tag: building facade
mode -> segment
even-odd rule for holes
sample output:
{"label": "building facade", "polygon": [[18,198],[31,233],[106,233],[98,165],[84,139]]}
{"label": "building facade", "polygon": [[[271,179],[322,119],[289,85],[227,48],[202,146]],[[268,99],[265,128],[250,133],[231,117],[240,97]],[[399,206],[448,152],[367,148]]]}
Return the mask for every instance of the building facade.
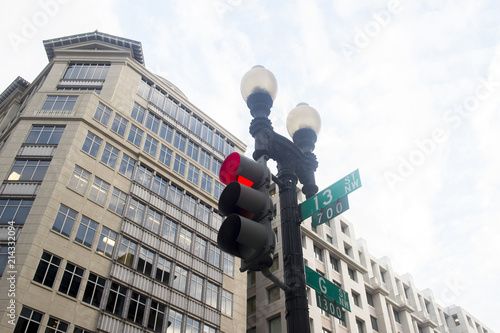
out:
{"label": "building facade", "polygon": [[49,63],[31,84],[19,77],[0,95],[0,269],[2,275],[0,283],[1,332],[244,332],[246,328],[246,276],[238,271],[239,260],[218,250],[216,240],[222,219],[215,208],[223,186],[217,179],[220,166],[226,155],[234,151],[244,152],[245,145],[191,103],[177,87],[146,69],[141,42],[96,32],[43,41]]}
{"label": "building facade", "polygon": [[[340,216],[314,228],[311,224],[311,217],[302,222],[302,242],[305,265],[322,275],[349,294],[350,312],[344,310],[344,320],[337,319],[323,311],[317,304],[315,291],[307,286],[311,332],[318,333],[377,332],[386,333],[473,333],[493,333],[484,324],[460,307],[456,306],[442,307],[429,289],[421,291],[416,288],[411,275],[407,274],[401,276],[394,271],[388,258],[377,259],[369,253],[366,242],[362,239],[356,239],[353,226],[348,220]],[[274,333],[286,331],[285,308],[285,295],[283,291],[260,273],[251,272],[247,273],[247,333]],[[275,252],[273,266],[269,269],[283,281],[283,264],[278,196],[273,196],[276,216],[273,222],[273,227],[278,237],[277,248]],[[302,194],[298,192],[299,202],[304,200]]]}

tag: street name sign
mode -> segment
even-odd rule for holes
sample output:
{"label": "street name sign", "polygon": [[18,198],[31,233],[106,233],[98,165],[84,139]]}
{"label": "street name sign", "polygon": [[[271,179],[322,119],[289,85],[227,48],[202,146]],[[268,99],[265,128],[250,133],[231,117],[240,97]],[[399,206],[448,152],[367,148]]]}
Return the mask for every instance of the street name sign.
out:
{"label": "street name sign", "polygon": [[316,298],[317,306],[322,309],[322,310],[343,321],[345,321],[344,311],[342,309],[338,303],[325,296],[323,293],[316,291]]}
{"label": "street name sign", "polygon": [[346,196],[337,199],[336,201],[314,213],[313,212],[312,219],[312,227],[315,227],[328,221],[339,215],[349,209],[348,197]]}
{"label": "street name sign", "polygon": [[328,280],[323,276],[307,266],[305,266],[305,272],[307,285],[319,292],[323,294],[330,299],[335,302],[342,307],[349,311],[350,311],[350,306],[349,302],[348,293],[334,284]]}
{"label": "street name sign", "polygon": [[308,199],[301,204],[302,220],[303,220],[309,217],[314,213],[336,201],[336,200],[345,196],[355,190],[362,186],[359,174],[359,169],[357,169],[333,184],[324,190],[318,193],[314,196]]}

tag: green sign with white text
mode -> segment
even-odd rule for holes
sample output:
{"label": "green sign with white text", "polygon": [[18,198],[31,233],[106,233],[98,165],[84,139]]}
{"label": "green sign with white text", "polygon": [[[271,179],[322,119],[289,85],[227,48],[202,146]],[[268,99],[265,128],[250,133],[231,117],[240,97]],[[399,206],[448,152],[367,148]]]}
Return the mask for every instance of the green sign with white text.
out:
{"label": "green sign with white text", "polygon": [[348,197],[347,195],[343,197],[336,200],[336,201],[314,213],[313,212],[312,219],[312,227],[315,227],[328,221],[339,215],[349,209]]}
{"label": "green sign with white text", "polygon": [[324,277],[307,266],[305,266],[305,272],[307,285],[319,292],[323,294],[330,299],[335,302],[342,307],[349,311],[350,311],[350,306],[349,302],[348,293],[331,282]]}
{"label": "green sign with white text", "polygon": [[320,292],[316,291],[316,298],[317,306],[322,309],[322,310],[343,321],[345,321],[344,311],[342,309],[338,303],[325,296],[325,295]]}

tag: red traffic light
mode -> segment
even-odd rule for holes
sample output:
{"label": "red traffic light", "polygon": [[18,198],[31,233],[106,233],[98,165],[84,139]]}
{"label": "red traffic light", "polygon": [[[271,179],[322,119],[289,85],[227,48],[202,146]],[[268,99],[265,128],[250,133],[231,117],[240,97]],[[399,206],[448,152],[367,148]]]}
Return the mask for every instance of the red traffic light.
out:
{"label": "red traffic light", "polygon": [[249,187],[258,187],[264,181],[266,174],[266,167],[255,161],[236,152],[234,152],[226,157],[220,169],[219,178],[221,182],[227,185],[235,181]]}

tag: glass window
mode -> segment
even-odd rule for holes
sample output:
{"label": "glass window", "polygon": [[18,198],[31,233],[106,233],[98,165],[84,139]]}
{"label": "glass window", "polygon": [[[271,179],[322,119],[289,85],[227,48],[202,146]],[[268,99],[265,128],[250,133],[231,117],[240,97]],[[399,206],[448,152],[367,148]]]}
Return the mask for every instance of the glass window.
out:
{"label": "glass window", "polygon": [[140,82],[138,90],[138,94],[147,100],[149,96],[149,93],[151,89],[151,84],[148,82],[143,78],[142,78],[141,82]]}
{"label": "glass window", "polygon": [[110,119],[112,114],[112,110],[103,104],[99,102],[98,106],[94,114],[93,118],[100,122],[106,126],[108,125]]}
{"label": "glass window", "polygon": [[215,245],[214,244],[210,244],[209,249],[209,263],[217,267],[220,267],[220,262],[221,252],[219,248]]}
{"label": "glass window", "polygon": [[225,137],[218,133],[215,133],[214,137],[214,141],[213,144],[214,148],[218,150],[219,152],[223,153],[224,151]]}
{"label": "glass window", "polygon": [[110,210],[120,215],[124,214],[123,213],[127,198],[127,194],[124,192],[116,188],[113,188],[113,189],[110,201],[108,207]]}
{"label": "glass window", "polygon": [[95,158],[96,158],[100,147],[102,143],[102,139],[99,137],[90,132],[88,132],[86,138],[82,147],[82,150]]}
{"label": "glass window", "polygon": [[120,248],[119,246],[117,257],[117,261],[127,266],[132,267],[136,253],[137,248],[137,244],[134,242],[124,237],[123,237],[121,241]]}
{"label": "glass window", "polygon": [[371,306],[374,306],[373,295],[368,292],[366,292],[367,299],[367,303]]}
{"label": "glass window", "polygon": [[202,136],[201,136],[203,140],[210,144],[212,144],[213,132],[213,131],[207,124],[203,124],[202,129]]}
{"label": "glass window", "polygon": [[114,119],[111,126],[111,130],[123,137],[125,133],[126,128],[128,124],[128,120],[117,114],[115,114]]}
{"label": "glass window", "polygon": [[170,166],[173,152],[172,150],[162,144],[161,147],[159,155],[159,161],[167,166]]}
{"label": "glass window", "polygon": [[178,149],[183,152],[185,151],[186,143],[187,140],[185,136],[178,132],[176,132],[174,136],[174,140],[173,145]]}
{"label": "glass window", "polygon": [[55,256],[44,251],[42,255],[33,279],[33,280],[46,286],[52,288],[54,282],[61,262],[61,258]]}
{"label": "glass window", "polygon": [[206,296],[205,304],[206,304],[214,308],[217,308],[218,300],[218,295],[219,287],[211,282],[207,281],[207,285]]}
{"label": "glass window", "polygon": [[316,259],[320,261],[323,261],[323,257],[322,253],[323,251],[322,249],[315,245],[314,246],[314,254]]}
{"label": "glass window", "polygon": [[352,279],[350,280],[357,281],[356,271],[350,268],[348,268],[348,271],[349,277]]}
{"label": "glass window", "polygon": [[165,217],[163,221],[162,236],[163,237],[173,243],[175,242],[177,227],[177,223],[176,223],[169,219]]}
{"label": "glass window", "polygon": [[142,165],[140,165],[135,176],[135,180],[140,184],[145,187],[149,189],[150,188],[153,175],[153,170],[150,169]]}
{"label": "glass window", "polygon": [[205,259],[206,252],[207,246],[207,241],[204,239],[198,236],[196,236],[195,239],[194,250],[194,254],[199,257],[203,259]]}
{"label": "glass window", "polygon": [[372,329],[378,332],[379,331],[378,327],[377,318],[376,318],[372,316],[370,316],[371,323],[372,327]]}
{"label": "glass window", "polygon": [[199,147],[194,143],[190,140],[188,142],[186,154],[195,161],[197,161],[198,157],[198,155]]}
{"label": "glass window", "polygon": [[223,219],[221,215],[214,211],[212,213],[212,224],[211,224],[213,228],[219,230],[222,223]]}
{"label": "glass window", "polygon": [[180,175],[184,175],[185,173],[186,163],[186,159],[182,158],[179,154],[176,154],[174,163],[173,170],[180,174]]}
{"label": "glass window", "polygon": [[202,297],[204,279],[196,274],[192,274],[191,279],[189,291],[189,295],[194,298],[200,301],[201,301]]}
{"label": "glass window", "polygon": [[156,234],[159,232],[160,227],[162,219],[162,215],[161,213],[150,208],[148,208],[148,211],[147,216],[145,222],[145,228],[149,230]]}
{"label": "glass window", "polygon": [[281,317],[279,316],[269,320],[269,333],[281,333]]}
{"label": "glass window", "polygon": [[127,288],[114,282],[111,285],[109,294],[106,305],[105,310],[114,314],[121,317],[125,303],[126,296],[127,292]]}
{"label": "glass window", "polygon": [[148,329],[152,330],[159,333],[162,332],[162,328],[164,320],[166,306],[153,300],[152,299],[151,304],[149,310],[148,322],[147,325]]}
{"label": "glass window", "polygon": [[193,165],[194,164],[189,163],[188,170],[187,179],[193,183],[197,185],[198,186],[200,169]]}
{"label": "glass window", "polygon": [[212,188],[213,178],[204,172],[202,173],[201,188],[204,190],[209,193],[213,192],[212,191]]}
{"label": "glass window", "polygon": [[280,288],[277,286],[273,286],[275,287],[272,287],[267,290],[268,294],[268,300],[269,304],[270,304],[280,299]]}
{"label": "glass window", "polygon": [[50,161],[46,160],[15,160],[12,168],[9,174],[8,181],[42,181],[49,166]]}
{"label": "glass window", "polygon": [[155,279],[161,283],[162,283],[168,286],[171,269],[171,262],[163,257],[159,256],[157,262],[156,266]]}
{"label": "glass window", "polygon": [[235,262],[234,256],[225,252],[223,254],[223,271],[224,273],[229,275],[230,276],[234,276],[234,260]]}
{"label": "glass window", "polygon": [[365,332],[364,327],[364,322],[360,321],[361,320],[356,320],[356,324],[358,333],[363,333]]}
{"label": "glass window", "polygon": [[75,165],[75,167],[72,176],[68,185],[68,187],[83,195],[85,194],[89,182],[90,176],[90,172],[82,168],[77,165]]}
{"label": "glass window", "polygon": [[111,145],[108,143],[106,143],[101,157],[101,162],[114,169],[115,168],[119,153],[119,150],[115,147]]}
{"label": "glass window", "polygon": [[146,138],[144,146],[144,151],[154,157],[156,156],[156,154],[158,147],[159,141],[155,139],[149,135],[146,135]]}
{"label": "glass window", "polygon": [[182,313],[172,310],[169,311],[169,316],[168,320],[171,324],[167,332],[178,333],[182,332],[182,329],[183,317]]}
{"label": "glass window", "polygon": [[169,188],[167,199],[170,202],[179,207],[180,207],[182,196],[183,195],[182,190],[178,188],[174,185],[170,185]]}
{"label": "glass window", "polygon": [[149,129],[156,134],[158,133],[158,130],[160,126],[160,118],[151,112],[148,112],[145,126]]}
{"label": "glass window", "polygon": [[190,118],[190,116],[189,112],[181,107],[179,107],[178,110],[177,116],[176,118],[179,123],[186,127],[188,127]]}
{"label": "glass window", "polygon": [[338,259],[335,258],[330,255],[330,264],[331,268],[338,272],[339,272],[339,263]]}
{"label": "glass window", "polygon": [[98,223],[92,220],[85,216],[82,216],[79,227],[77,233],[75,237],[75,241],[87,247],[91,248],[94,240],[97,229]]}
{"label": "glass window", "polygon": [[122,158],[118,172],[129,178],[132,178],[134,169],[136,164],[136,161],[129,156],[125,154],[123,154]]}
{"label": "glass window", "polygon": [[66,265],[66,267],[60,283],[59,292],[63,293],[71,297],[76,298],[82,281],[83,275],[85,271],[84,269],[78,266],[68,262]]}
{"label": "glass window", "polygon": [[141,146],[142,138],[144,131],[140,129],[136,126],[132,124],[129,133],[128,138],[127,140],[138,147],[140,147]]}
{"label": "glass window", "polygon": [[219,199],[221,194],[223,191],[225,187],[223,184],[218,181],[215,181],[214,184],[214,194],[215,198]]}
{"label": "glass window", "polygon": [[94,180],[89,193],[88,196],[89,199],[94,201],[100,205],[104,206],[106,201],[110,185],[110,184],[106,182],[98,177],[94,177]]}
{"label": "glass window", "polygon": [[166,141],[166,142],[170,143],[172,142],[173,132],[173,127],[172,127],[167,123],[163,121],[162,122],[160,128],[160,134],[159,132],[160,137]]}
{"label": "glass window", "polygon": [[256,296],[254,296],[247,299],[247,316],[250,316],[255,314],[256,312]]}
{"label": "glass window", "polygon": [[145,204],[142,203],[138,201],[133,198],[130,198],[130,200],[128,208],[126,215],[126,217],[135,222],[141,225],[145,214],[145,208],[146,210]]}
{"label": "glass window", "polygon": [[116,242],[117,234],[113,231],[105,227],[102,227],[101,235],[100,236],[96,251],[105,255],[109,257],[111,257]]}
{"label": "glass window", "polygon": [[73,227],[76,217],[78,213],[75,211],[61,204],[57,215],[53,225],[52,229],[66,236],[69,236]]}
{"label": "glass window", "polygon": [[64,75],[63,79],[70,80],[91,80],[104,81],[110,68],[110,64],[104,64],[100,63],[96,64],[84,63],[70,63]]}
{"label": "glass window", "polygon": [[157,88],[156,88],[152,90],[151,97],[150,101],[161,109],[164,109],[165,101],[167,99],[165,95],[162,91]]}
{"label": "glass window", "polygon": [[200,323],[196,320],[192,318],[188,317],[186,323],[186,333],[199,333],[200,325]]}
{"label": "glass window", "polygon": [[66,333],[69,325],[70,324],[59,319],[53,317],[49,317],[49,319],[47,323],[47,327],[45,331],[45,333]]}
{"label": "glass window", "polygon": [[152,272],[155,253],[143,247],[141,247],[137,266],[137,271],[146,275],[151,276]]}
{"label": "glass window", "polygon": [[38,332],[43,317],[43,313],[39,312],[23,306],[17,322],[16,326],[14,330],[15,333],[23,333]]}
{"label": "glass window", "polygon": [[41,109],[46,111],[50,110],[57,111],[72,111],[76,103],[78,96],[47,96],[47,98],[43,105]]}
{"label": "glass window", "polygon": [[14,221],[14,223],[20,225],[24,224],[26,220],[32,206],[34,200],[22,199],[0,199],[0,224],[7,224],[10,222]]}
{"label": "glass window", "polygon": [[218,177],[219,177],[220,167],[221,169],[222,162],[218,161],[217,159],[213,158],[212,163],[212,172]]}
{"label": "glass window", "polygon": [[173,284],[172,282],[172,287],[184,293],[186,292],[187,281],[187,277],[188,271],[180,266],[176,266],[175,270]]}
{"label": "glass window", "polygon": [[100,307],[101,302],[104,292],[105,284],[106,280],[102,277],[101,277],[91,272],[90,271],[87,283],[82,300],[84,302],[92,305],[96,307]]}
{"label": "glass window", "polygon": [[200,153],[200,164],[207,169],[210,169],[211,161],[211,156],[209,153],[202,149]]}
{"label": "glass window", "polygon": [[[231,316],[232,316],[233,297],[232,293],[228,291],[223,289],[222,292],[221,312],[226,315]],[[275,287],[278,288],[280,287]]]}
{"label": "glass window", "polygon": [[140,123],[142,124],[143,122],[146,110],[143,107],[136,103],[135,102],[131,113],[131,117],[136,120]]}
{"label": "glass window", "polygon": [[63,133],[65,126],[48,126],[34,125],[31,129],[25,142],[29,144],[58,144]]}
{"label": "glass window", "polygon": [[189,128],[192,132],[198,136],[201,136],[201,129],[202,123],[200,119],[193,115],[191,118],[191,120]]}
{"label": "glass window", "polygon": [[188,213],[192,215],[196,214],[195,213],[195,209],[197,204],[197,199],[187,194],[185,194],[182,206],[183,210]]}
{"label": "glass window", "polygon": [[168,187],[168,180],[156,174],[154,178],[152,187],[152,191],[160,196],[160,197],[165,198],[167,193]]}
{"label": "glass window", "polygon": [[180,228],[179,241],[179,246],[183,249],[187,251],[190,251],[191,246],[192,242],[192,232],[182,227]]}
{"label": "glass window", "polygon": [[198,205],[196,217],[203,222],[207,224],[209,223],[210,209],[211,208],[207,206],[202,203],[198,203]]}

